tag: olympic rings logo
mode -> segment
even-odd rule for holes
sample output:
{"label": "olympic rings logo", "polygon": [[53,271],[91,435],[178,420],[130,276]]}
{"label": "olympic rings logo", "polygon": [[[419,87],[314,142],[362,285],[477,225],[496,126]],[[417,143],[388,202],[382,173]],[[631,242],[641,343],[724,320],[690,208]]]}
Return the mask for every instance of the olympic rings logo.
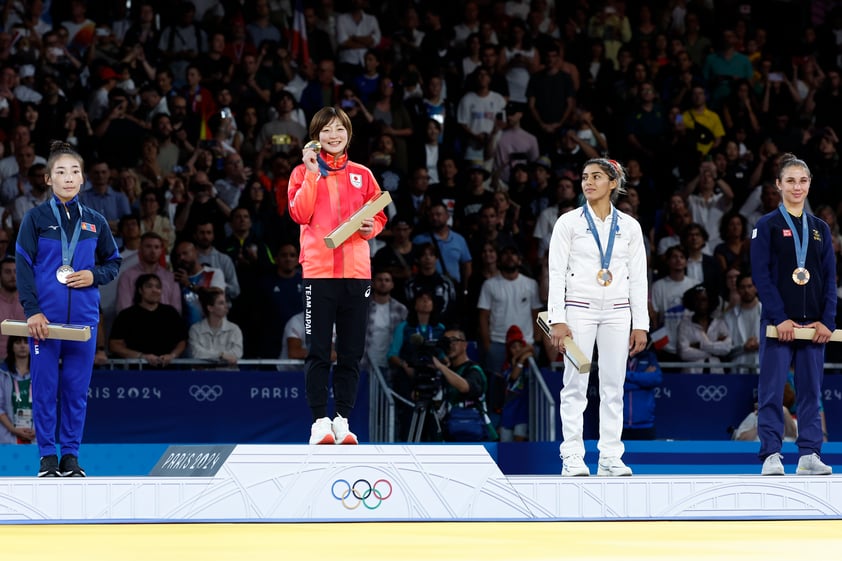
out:
{"label": "olympic rings logo", "polygon": [[211,386],[207,385],[191,385],[189,389],[189,393],[196,401],[201,402],[206,401],[211,402],[221,397],[223,390],[220,385],[215,385]]}
{"label": "olympic rings logo", "polygon": [[699,385],[696,391],[697,395],[705,402],[720,402],[728,393],[727,387],[723,385],[713,385],[707,386],[703,385]]}
{"label": "olympic rings logo", "polygon": [[[338,479],[332,484],[331,489],[332,496],[337,500],[341,502],[344,508],[351,510],[358,508],[362,504],[366,509],[373,510],[379,508],[381,504],[391,496],[393,490],[392,485],[387,479],[378,479],[373,485],[367,479],[358,479],[352,484],[348,481],[344,479]],[[341,488],[345,487],[340,494],[337,493],[337,488]]]}

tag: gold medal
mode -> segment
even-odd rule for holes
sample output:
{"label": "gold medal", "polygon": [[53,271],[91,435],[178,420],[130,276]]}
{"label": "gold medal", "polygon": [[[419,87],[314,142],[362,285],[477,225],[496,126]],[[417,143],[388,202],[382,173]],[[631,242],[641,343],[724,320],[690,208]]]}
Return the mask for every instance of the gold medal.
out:
{"label": "gold medal", "polygon": [[317,152],[321,151],[321,145],[319,141],[317,140],[309,140],[305,145],[303,149],[306,150],[313,150]]}
{"label": "gold medal", "polygon": [[792,275],[792,279],[794,283],[801,286],[805,285],[809,282],[810,278],[810,274],[807,269],[802,267],[798,267],[793,271]]}
{"label": "gold medal", "polygon": [[613,274],[607,269],[600,269],[597,274],[596,278],[598,283],[602,286],[609,286],[613,280]]}

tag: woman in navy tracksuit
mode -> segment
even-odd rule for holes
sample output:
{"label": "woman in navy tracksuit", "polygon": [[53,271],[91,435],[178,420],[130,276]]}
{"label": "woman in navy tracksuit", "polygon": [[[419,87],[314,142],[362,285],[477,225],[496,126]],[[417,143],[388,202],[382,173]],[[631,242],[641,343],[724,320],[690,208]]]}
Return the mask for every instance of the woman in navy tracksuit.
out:
{"label": "woman in navy tracksuit", "polygon": [[[758,433],[761,443],[759,456],[763,459],[761,475],[784,475],[780,452],[784,431],[783,394],[790,366],[794,367],[798,418],[798,439],[799,459],[796,473],[800,475],[829,475],[833,470],[820,460],[823,435],[820,414],[820,405],[825,345],[829,340],[835,325],[836,303],[836,265],[829,226],[820,219],[803,211],[811,180],[811,174],[805,162],[785,153],[780,160],[776,184],[782,196],[782,203],[778,209],[763,216],[752,233],[751,252],[752,277],[762,304],[760,338],[760,369],[758,387]],[[815,328],[813,340],[796,340],[793,333],[796,327]],[[766,328],[771,325],[776,327],[778,338],[766,337]]]}
{"label": "woman in navy tracksuit", "polygon": [[[121,259],[107,222],[102,215],[80,204],[78,196],[83,180],[83,160],[67,142],[53,142],[47,165],[47,182],[54,192],[50,200],[32,209],[24,216],[16,243],[17,283],[30,334],[33,418],[41,460],[38,477],[85,476],[77,461],[85,418],[88,388],[92,372],[100,298],[98,286],[112,281],[117,275]],[[91,338],[84,342],[48,339],[50,322],[90,326]],[[56,450],[57,398],[61,409],[59,439],[62,457],[59,463]]]}
{"label": "woman in navy tracksuit", "polygon": [[622,440],[652,440],[656,439],[655,418],[655,387],[662,383],[663,378],[661,369],[655,353],[647,350],[629,358],[624,385],[624,408]]}

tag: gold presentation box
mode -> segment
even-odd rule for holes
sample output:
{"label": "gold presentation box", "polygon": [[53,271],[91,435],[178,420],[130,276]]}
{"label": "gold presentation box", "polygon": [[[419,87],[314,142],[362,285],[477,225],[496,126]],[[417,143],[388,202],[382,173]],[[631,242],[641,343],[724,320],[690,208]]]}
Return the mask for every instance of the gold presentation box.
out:
{"label": "gold presentation box", "polygon": [[[812,340],[816,332],[815,328],[798,328],[794,328],[794,339],[799,340]],[[766,332],[766,336],[770,338],[778,338],[776,326],[772,325],[767,325]],[[830,341],[838,342],[842,341],[842,330],[837,329],[832,332]]]}
{"label": "gold presentation box", "polygon": [[[591,361],[581,350],[569,336],[564,339],[565,351],[565,355],[573,364],[577,369],[580,374],[589,373],[591,368]],[[539,313],[536,321],[539,326],[547,337],[551,339],[552,330],[548,320],[548,312],[544,311]]]}
{"label": "gold presentation box", "polygon": [[353,214],[345,221],[324,238],[325,243],[328,248],[334,249],[338,247],[348,239],[352,235],[359,230],[360,226],[365,219],[374,217],[380,211],[386,207],[392,200],[388,191],[381,191],[380,194],[371,199]]}
{"label": "gold presentation box", "polygon": [[[89,326],[52,323],[48,325],[48,338],[81,342],[88,341],[91,337],[91,330]],[[4,335],[13,336],[30,337],[28,325],[25,321],[7,319],[0,322],[0,331]]]}

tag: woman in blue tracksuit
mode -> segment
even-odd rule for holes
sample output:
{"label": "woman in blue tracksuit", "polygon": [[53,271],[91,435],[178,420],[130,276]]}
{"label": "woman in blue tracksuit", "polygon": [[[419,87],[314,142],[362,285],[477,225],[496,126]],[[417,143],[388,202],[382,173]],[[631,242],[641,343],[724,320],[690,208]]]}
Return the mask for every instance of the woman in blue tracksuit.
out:
{"label": "woman in blue tracksuit", "polygon": [[655,416],[655,392],[654,388],[662,383],[663,378],[661,369],[655,353],[649,350],[645,350],[634,356],[629,358],[624,385],[624,407],[622,440],[652,440],[656,439]]}
{"label": "woman in blue tracksuit", "polygon": [[[31,379],[33,399],[33,418],[40,457],[39,477],[86,476],[78,463],[78,453],[85,419],[88,386],[91,378],[99,317],[99,286],[112,281],[117,275],[121,259],[107,222],[102,215],[80,204],[78,196],[83,180],[84,159],[66,142],[53,142],[47,165],[47,182],[54,192],[50,200],[28,211],[22,222],[16,244],[17,283],[31,338]],[[48,339],[50,322],[89,326],[92,332],[90,340],[83,342]],[[59,463],[56,449],[57,401],[60,412],[59,444],[62,457]]]}
{"label": "woman in blue tracksuit", "polygon": [[[789,153],[780,158],[776,185],[782,196],[782,203],[778,209],[763,216],[752,233],[750,253],[753,279],[762,305],[760,337],[760,369],[758,385],[758,435],[761,442],[759,455],[763,462],[761,475],[784,475],[781,452],[784,429],[784,419],[781,405],[789,367],[794,366],[796,399],[798,414],[798,439],[799,458],[796,475],[829,475],[833,470],[820,459],[823,434],[820,413],[820,404],[825,345],[829,341],[835,322],[837,296],[836,287],[836,266],[830,229],[824,221],[803,211],[811,183],[811,174],[805,162]],[[793,333],[796,327],[815,328],[813,340],[796,340]],[[766,327],[776,326],[778,338],[766,337]]]}

